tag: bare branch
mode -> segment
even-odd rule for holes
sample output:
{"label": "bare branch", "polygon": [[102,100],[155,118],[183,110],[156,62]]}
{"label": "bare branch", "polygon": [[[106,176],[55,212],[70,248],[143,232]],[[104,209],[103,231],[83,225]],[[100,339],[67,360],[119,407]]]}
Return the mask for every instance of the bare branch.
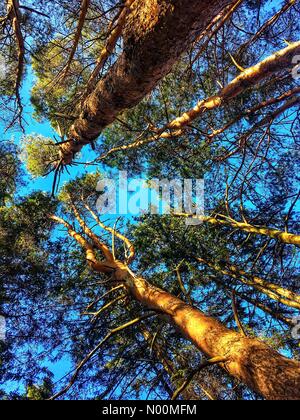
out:
{"label": "bare branch", "polygon": [[109,339],[118,333],[145,320],[158,315],[154,314],[149,314],[137,318],[121,326],[116,328],[109,332],[103,340],[88,354],[77,367],[75,372],[70,381],[69,385],[57,394],[50,398],[50,400],[55,400],[67,393],[75,383],[81,370],[88,362],[99,350]]}
{"label": "bare branch", "polygon": [[109,57],[113,52],[116,46],[118,40],[122,34],[123,29],[125,25],[127,16],[131,11],[131,7],[135,0],[126,0],[123,8],[115,25],[112,29],[108,39],[104,48],[101,52],[97,62],[96,66],[91,75],[87,84],[87,87],[82,99],[83,100],[88,96],[95,87],[98,77],[106,62]]}

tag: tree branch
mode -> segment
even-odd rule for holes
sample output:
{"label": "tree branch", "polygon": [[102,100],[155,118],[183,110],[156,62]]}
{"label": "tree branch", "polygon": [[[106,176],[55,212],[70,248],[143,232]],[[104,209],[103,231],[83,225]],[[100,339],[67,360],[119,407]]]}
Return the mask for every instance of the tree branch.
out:
{"label": "tree branch", "polygon": [[145,320],[158,315],[154,314],[149,314],[137,318],[121,326],[116,328],[109,332],[106,336],[79,364],[76,369],[74,374],[71,379],[67,387],[50,398],[50,400],[55,400],[67,393],[75,383],[81,370],[88,362],[99,350],[110,338],[120,332]]}
{"label": "tree branch", "polygon": [[212,366],[217,364],[226,363],[229,359],[225,357],[216,357],[214,358],[209,360],[200,365],[199,367],[191,371],[187,378],[184,382],[174,393],[172,397],[172,401],[177,400],[177,399],[180,395],[190,384],[194,378],[196,374],[197,374],[207,367]]}

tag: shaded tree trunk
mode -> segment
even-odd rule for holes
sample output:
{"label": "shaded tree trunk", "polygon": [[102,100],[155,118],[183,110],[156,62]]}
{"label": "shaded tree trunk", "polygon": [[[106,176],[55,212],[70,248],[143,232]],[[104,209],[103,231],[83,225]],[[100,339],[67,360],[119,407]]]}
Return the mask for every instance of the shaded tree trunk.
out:
{"label": "shaded tree trunk", "polygon": [[124,51],[116,63],[99,83],[86,100],[81,110],[81,115],[74,123],[69,132],[69,142],[61,146],[61,157],[64,164],[70,164],[75,153],[80,151],[84,145],[90,144],[100,135],[104,128],[111,124],[120,113],[137,105],[156,85],[162,78],[168,74],[180,56],[200,33],[205,29],[216,15],[226,6],[233,1],[230,0],[141,0],[128,16],[123,35],[124,41]]}

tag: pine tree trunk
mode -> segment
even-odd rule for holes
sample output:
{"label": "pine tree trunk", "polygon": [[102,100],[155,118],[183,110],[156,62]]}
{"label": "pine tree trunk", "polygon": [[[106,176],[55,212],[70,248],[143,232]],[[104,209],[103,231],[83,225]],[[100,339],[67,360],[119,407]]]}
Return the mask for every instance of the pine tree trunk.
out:
{"label": "pine tree trunk", "polygon": [[111,124],[120,113],[137,105],[157,84],[162,78],[168,74],[180,56],[200,33],[205,29],[216,15],[233,0],[138,0],[134,9],[128,17],[124,33],[124,51],[116,63],[99,83],[83,105],[80,116],[71,128],[69,134],[69,142],[63,145],[61,149],[61,157],[65,165],[71,163],[75,152],[79,152],[83,146],[92,142],[100,135],[104,128]]}
{"label": "pine tree trunk", "polygon": [[228,329],[215,319],[206,315],[200,311],[168,293],[151,285],[145,280],[130,274],[126,279],[129,290],[135,299],[149,308],[159,311],[168,316],[170,320],[187,339],[194,343],[196,347],[210,358],[223,357],[228,361],[220,365],[230,374],[264,397],[269,400],[300,400],[300,363],[295,360],[291,360],[284,357],[259,340],[245,337],[239,333]]}
{"label": "pine tree trunk", "polygon": [[257,339],[246,337],[242,334],[228,328],[215,319],[206,315],[199,310],[167,292],[152,285],[142,278],[137,278],[126,265],[118,260],[99,262],[96,257],[92,245],[76,232],[70,224],[57,216],[49,215],[51,220],[66,227],[70,236],[74,238],[86,251],[88,263],[93,270],[100,273],[110,273],[116,281],[125,286],[132,297],[149,309],[156,311],[167,318],[168,322],[173,323],[184,337],[189,340],[203,353],[207,356],[212,363],[218,363],[231,375],[268,400],[300,400],[300,361],[288,359]]}

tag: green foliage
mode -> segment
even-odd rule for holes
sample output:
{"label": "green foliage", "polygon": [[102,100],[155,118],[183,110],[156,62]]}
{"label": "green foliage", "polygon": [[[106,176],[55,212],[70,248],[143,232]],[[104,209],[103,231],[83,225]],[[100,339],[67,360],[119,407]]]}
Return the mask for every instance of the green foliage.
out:
{"label": "green foliage", "polygon": [[45,400],[50,398],[53,394],[53,389],[54,387],[51,379],[45,379],[42,385],[40,386],[33,385],[29,385],[27,388],[27,392],[26,399],[31,400],[36,400],[34,401],[41,400]]}
{"label": "green foliage", "polygon": [[55,145],[55,142],[51,139],[43,137],[39,135],[30,135],[23,138],[23,142],[22,146],[23,150],[23,160],[25,163],[28,171],[34,178],[44,176],[49,172],[50,172],[54,165],[58,163],[59,158],[58,149]]}
{"label": "green foliage", "polygon": [[[99,55],[99,51],[103,48],[108,22],[107,16],[110,12],[104,13],[101,4],[96,3],[95,7],[89,7],[88,18],[82,32],[82,38],[65,80],[55,80],[56,76],[60,75],[68,61],[72,44],[72,39],[76,30],[80,6],[80,2],[59,2],[51,12],[54,18],[53,26],[59,21],[64,30],[54,34],[49,43],[47,38],[36,44],[36,50],[32,62],[32,68],[36,77],[36,82],[31,91],[31,101],[35,111],[35,116],[38,120],[47,119],[56,131],[58,123],[63,132],[67,131],[72,122],[72,117],[77,114],[77,108],[81,95],[84,90],[92,69]],[[116,1],[112,0],[108,7],[114,9],[113,5]],[[52,3],[46,0],[46,3]]]}
{"label": "green foliage", "polygon": [[[93,272],[87,265],[85,251],[67,234],[65,229],[50,222],[48,215],[56,212],[88,239],[74,217],[69,200],[74,201],[86,224],[111,246],[112,236],[101,231],[85,207],[86,203],[95,210],[97,183],[105,172],[116,168],[151,178],[206,178],[206,214],[227,214],[236,219],[298,232],[300,227],[299,206],[296,202],[299,185],[299,113],[294,108],[270,126],[257,129],[243,142],[240,137],[253,128],[267,113],[276,111],[276,105],[239,119],[225,132],[209,141],[209,135],[261,102],[280,95],[296,85],[294,81],[285,77],[271,80],[246,92],[214,112],[208,112],[190,126],[183,135],[130,150],[123,150],[105,159],[106,167],[94,173],[87,173],[64,185],[58,196],[58,202],[39,192],[20,198],[17,193],[22,180],[18,151],[12,144],[0,143],[0,314],[6,315],[9,334],[8,342],[0,344],[0,398],[39,400],[48,398],[68,381],[70,374],[53,386],[48,370],[54,365],[71,365],[70,372],[111,330],[148,310],[129,296],[93,322],[85,313],[92,301],[95,312],[124,292],[119,290],[101,299],[111,288],[111,277]],[[225,227],[187,226],[184,221],[170,217],[145,216],[134,220],[117,220],[117,228],[133,241],[136,251],[136,259],[131,267],[133,271],[220,320],[231,329],[237,329],[232,310],[232,290],[237,293],[238,313],[246,331],[289,355],[296,354],[298,347],[285,327],[272,316],[257,308],[258,304],[264,305],[272,312],[291,319],[295,312],[269,299],[254,289],[197,262],[194,257],[201,257],[214,263],[229,262],[299,294],[299,249]],[[229,54],[243,67],[253,65],[269,54],[284,47],[283,39],[292,40],[299,38],[299,6],[292,8],[244,49],[240,49],[275,12],[267,1],[246,0],[195,60],[205,41],[198,42],[182,57],[169,75],[135,108],[126,112],[105,131],[95,148],[99,156],[114,147],[153,136],[152,126],[161,127],[195,105],[196,101],[214,94],[240,73]],[[109,26],[119,11],[120,0],[93,0],[73,62],[64,81],[54,80],[63,69],[69,57],[81,2],[77,0],[23,0],[22,5],[33,7],[50,16],[44,17],[23,9],[22,30],[26,38],[26,61],[31,64],[35,76],[31,99],[37,121],[48,120],[62,139],[80,111],[79,103],[92,69],[107,38]],[[204,356],[194,349],[161,315],[112,338],[86,367],[66,398],[141,398],[168,399],[192,369],[202,362]],[[255,399],[256,395],[234,381],[215,366],[197,376],[183,397],[195,399],[208,398],[201,390],[202,384],[219,399]],[[59,161],[59,148],[52,140],[37,134],[23,138],[22,155],[27,170],[34,178],[46,175]],[[9,23],[0,34],[0,48],[8,69],[7,77],[0,79],[2,121],[6,124],[15,108],[14,86],[17,61],[17,45]],[[154,349],[143,337],[143,327],[148,329],[173,367],[175,374],[167,374]],[[119,56],[122,46],[122,41],[107,61],[99,80]],[[115,239],[115,256],[124,259],[124,243]],[[233,158],[222,160],[223,156],[239,147]],[[11,382],[19,390],[15,393],[6,393]],[[0,5],[0,16],[6,16],[5,2]],[[105,222],[114,227],[115,221],[108,218]],[[184,289],[178,280],[178,267]],[[224,203],[226,194],[230,209]]]}
{"label": "green foliage", "polygon": [[10,143],[2,143],[0,146],[0,207],[5,205],[7,202],[11,202],[16,191],[18,187],[22,185],[21,177],[22,173],[18,156],[18,151],[14,144]]}
{"label": "green foliage", "polygon": [[96,196],[96,191],[98,182],[102,179],[102,175],[98,170],[94,173],[86,173],[85,175],[78,177],[73,181],[68,182],[62,187],[58,196],[59,200],[63,202],[68,202],[70,197],[75,201],[83,201]]}
{"label": "green foliage", "polygon": [[[49,219],[48,214],[52,213],[55,209],[56,204],[50,200],[47,196],[41,193],[36,193],[18,203],[0,209],[0,251],[1,259],[0,266],[3,275],[8,271],[15,270],[21,274],[24,268],[28,264],[37,269],[42,268],[47,256],[43,249],[44,241],[48,239],[50,231],[52,226]],[[23,267],[22,262],[25,264]]]}

